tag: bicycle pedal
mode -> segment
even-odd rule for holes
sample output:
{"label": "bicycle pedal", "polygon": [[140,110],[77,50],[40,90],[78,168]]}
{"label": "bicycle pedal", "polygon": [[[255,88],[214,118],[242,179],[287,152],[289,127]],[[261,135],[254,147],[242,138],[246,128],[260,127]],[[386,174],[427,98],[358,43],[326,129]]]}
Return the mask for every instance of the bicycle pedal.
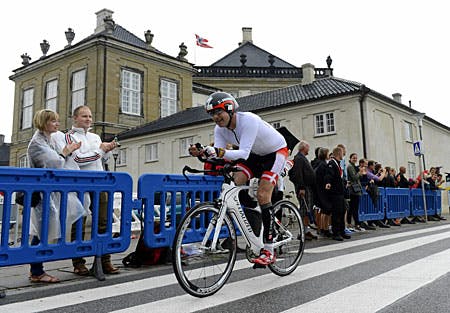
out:
{"label": "bicycle pedal", "polygon": [[253,264],[253,269],[255,269],[262,268],[262,269],[266,268],[266,265],[263,265],[256,263]]}

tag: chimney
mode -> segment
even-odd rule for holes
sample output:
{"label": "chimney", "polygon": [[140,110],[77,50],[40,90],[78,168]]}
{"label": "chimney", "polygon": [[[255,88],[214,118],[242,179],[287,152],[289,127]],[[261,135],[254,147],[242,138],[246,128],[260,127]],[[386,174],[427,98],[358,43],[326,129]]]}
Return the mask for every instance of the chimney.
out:
{"label": "chimney", "polygon": [[248,42],[252,43],[252,28],[250,27],[243,27],[242,29],[243,39],[241,44]]}
{"label": "chimney", "polygon": [[110,10],[105,8],[95,13],[97,16],[97,26],[95,30],[95,34],[99,33],[106,30],[105,25],[104,19],[109,16],[110,17],[112,17],[112,15],[114,12]]}
{"label": "chimney", "polygon": [[395,99],[393,100],[399,103],[402,103],[401,96],[403,96],[399,93],[396,93],[392,94],[392,98]]}
{"label": "chimney", "polygon": [[303,76],[301,84],[304,85],[310,84],[314,82],[315,78],[315,69],[314,65],[310,63],[307,63],[302,65],[302,72]]}

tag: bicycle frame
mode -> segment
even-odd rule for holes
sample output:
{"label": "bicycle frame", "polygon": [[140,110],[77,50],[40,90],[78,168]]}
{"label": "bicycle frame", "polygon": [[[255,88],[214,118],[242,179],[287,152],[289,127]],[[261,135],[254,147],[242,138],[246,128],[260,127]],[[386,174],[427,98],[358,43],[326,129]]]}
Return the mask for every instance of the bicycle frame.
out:
{"label": "bicycle frame", "polygon": [[[222,225],[224,218],[227,213],[231,216],[235,224],[240,230],[247,245],[255,255],[259,255],[260,251],[264,247],[263,238],[263,226],[261,229],[260,235],[256,236],[241,206],[239,199],[239,192],[242,190],[248,190],[250,186],[237,186],[232,182],[222,184],[222,191],[219,199],[215,203],[219,205],[219,214],[211,220],[209,224],[202,242],[202,246],[206,247],[209,238],[214,228],[214,233],[211,248],[213,253],[216,249],[220,232],[220,228],[214,226],[218,225]],[[292,235],[282,224],[276,217],[274,222],[289,235],[289,238],[274,243],[274,249],[279,246],[284,244],[292,239]]]}

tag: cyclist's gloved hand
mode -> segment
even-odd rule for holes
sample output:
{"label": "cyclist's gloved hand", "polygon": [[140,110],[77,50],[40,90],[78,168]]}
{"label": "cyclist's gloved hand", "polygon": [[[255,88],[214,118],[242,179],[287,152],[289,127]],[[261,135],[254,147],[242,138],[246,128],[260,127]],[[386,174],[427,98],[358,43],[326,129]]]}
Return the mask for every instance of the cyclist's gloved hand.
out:
{"label": "cyclist's gloved hand", "polygon": [[223,158],[223,157],[225,153],[225,149],[222,148],[218,148],[210,146],[205,146],[204,149],[204,154],[208,159],[217,158]]}

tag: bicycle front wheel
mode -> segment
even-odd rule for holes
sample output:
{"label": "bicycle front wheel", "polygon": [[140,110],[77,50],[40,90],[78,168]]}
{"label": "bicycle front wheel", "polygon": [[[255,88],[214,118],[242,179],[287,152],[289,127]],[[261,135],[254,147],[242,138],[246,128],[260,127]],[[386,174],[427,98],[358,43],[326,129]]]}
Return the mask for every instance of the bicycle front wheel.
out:
{"label": "bicycle front wheel", "polygon": [[275,242],[285,242],[274,249],[276,259],[275,263],[269,265],[270,270],[277,275],[282,276],[288,275],[296,269],[303,255],[305,245],[304,226],[301,217],[295,204],[287,200],[282,200],[275,203],[273,211],[274,225],[274,234]]}
{"label": "bicycle front wheel", "polygon": [[[222,225],[217,225],[217,221],[219,210],[211,203],[205,203],[196,206],[188,211],[180,223],[177,229],[172,249],[172,262],[175,275],[179,283],[184,290],[190,294],[197,297],[205,297],[213,294],[223,287],[231,274],[236,258],[236,234],[234,226],[230,216],[226,214]],[[215,247],[211,247],[216,228],[220,228],[220,234],[219,239]]]}

